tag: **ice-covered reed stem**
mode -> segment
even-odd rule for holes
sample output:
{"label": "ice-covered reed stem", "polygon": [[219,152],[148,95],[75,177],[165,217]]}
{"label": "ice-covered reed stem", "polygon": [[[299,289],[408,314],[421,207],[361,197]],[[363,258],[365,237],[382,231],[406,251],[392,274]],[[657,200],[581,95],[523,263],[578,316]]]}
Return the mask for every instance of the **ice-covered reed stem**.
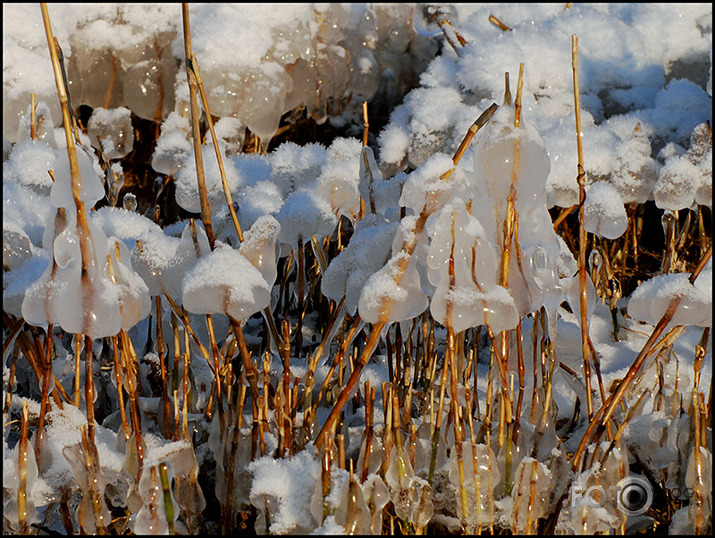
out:
{"label": "ice-covered reed stem", "polygon": [[[179,306],[168,294],[164,294],[168,301],[171,307],[173,312],[179,320],[181,320],[185,329],[197,346],[201,354],[206,361],[210,369],[214,372],[214,365],[210,359],[208,351],[201,342],[191,326],[191,323],[187,313],[184,308]],[[141,250],[141,242],[137,240],[137,248]]]}
{"label": "ice-covered reed stem", "polygon": [[236,231],[239,242],[243,242],[243,234],[236,212],[226,176],[225,169],[214,126],[206,94],[201,76],[197,58],[192,53],[191,60],[191,66],[195,76],[205,115],[214,147],[226,202]]}
{"label": "ice-covered reed stem", "polygon": [[587,295],[586,253],[587,241],[587,235],[585,227],[585,172],[583,156],[583,147],[580,110],[580,98],[578,80],[578,37],[573,33],[572,38],[572,65],[577,143],[578,166],[577,175],[577,180],[579,188],[579,253],[578,257],[579,285],[579,298],[582,352],[584,367],[584,374],[586,386],[587,414],[590,420],[593,415],[593,404],[591,388],[591,351],[588,344]]}
{"label": "ice-covered reed stem", "polygon": [[375,387],[370,387],[368,380],[365,385],[366,402],[365,403],[365,445],[362,473],[360,481],[364,483],[367,479],[369,472],[371,453],[372,455],[373,429],[374,404],[375,396]]}
{"label": "ice-covered reed stem", "polygon": [[283,384],[284,410],[276,409],[276,412],[279,417],[280,423],[282,422],[285,433],[283,439],[283,450],[279,450],[280,455],[289,454],[293,454],[293,438],[292,423],[290,419],[292,413],[291,404],[291,398],[292,392],[290,388],[290,343],[289,339],[290,335],[290,324],[287,319],[282,321],[282,339],[283,343],[281,351],[281,357],[283,365]]}
{"label": "ice-covered reed stem", "polygon": [[[457,392],[457,382],[458,384],[455,350],[455,336],[452,321],[454,304],[452,299],[448,299],[446,305],[447,346],[444,360],[447,365],[445,372],[448,368],[450,372],[451,406],[453,413],[454,440],[457,453],[457,461],[459,477],[460,499],[462,507],[463,519],[468,512],[467,495],[464,479],[464,470],[462,436],[461,424],[458,411],[459,407]],[[455,248],[455,226],[457,213],[453,210],[451,228],[451,243],[448,266],[448,273],[450,290],[454,289],[456,285],[454,252]],[[465,520],[462,525],[466,525]]]}
{"label": "ice-covered reed stem", "polygon": [[171,424],[171,406],[169,396],[169,390],[167,376],[165,345],[163,330],[161,294],[155,297],[156,323],[157,353],[159,358],[160,366],[160,373],[162,382],[161,393],[161,413],[164,435],[167,439],[171,438],[172,434],[170,430]]}
{"label": "ice-covered reed stem", "polygon": [[531,453],[531,458],[537,458],[538,450],[540,443],[546,429],[547,424],[550,417],[550,408],[552,404],[553,376],[555,365],[557,361],[554,349],[554,343],[549,339],[547,345],[549,361],[549,367],[545,384],[546,386],[542,416],[540,418],[534,437],[533,445]]}
{"label": "ice-covered reed stem", "polygon": [[214,250],[215,238],[212,224],[210,207],[206,185],[203,164],[203,154],[201,144],[200,119],[197,100],[198,82],[193,62],[194,56],[192,51],[188,3],[182,3],[182,14],[186,70],[189,87],[192,124],[192,132],[194,147],[194,152],[199,194],[201,206],[201,217],[208,237],[210,248]]}
{"label": "ice-covered reed stem", "polygon": [[[523,350],[522,325],[521,318],[516,328],[517,348],[517,366],[519,385],[519,393],[516,408],[514,414],[514,420],[512,428],[512,441],[514,445],[517,445],[520,426],[522,406],[525,388],[525,371]],[[536,326],[534,323],[533,330],[535,331]]]}
{"label": "ice-covered reed stem", "polygon": [[43,364],[43,374],[41,386],[41,403],[38,428],[35,444],[36,461],[41,462],[40,458],[44,433],[44,429],[45,419],[49,402],[49,393],[50,377],[52,373],[52,352],[53,332],[54,326],[50,323],[45,334],[45,344],[44,342],[45,354]]}
{"label": "ice-covered reed stem", "polygon": [[305,254],[304,250],[303,237],[299,233],[297,245],[297,287],[298,309],[298,318],[294,345],[296,349],[297,355],[300,358],[302,347],[302,329],[305,312]]}
{"label": "ice-covered reed stem", "polygon": [[210,314],[206,314],[205,316],[213,361],[214,369],[213,368],[214,376],[212,383],[209,399],[205,409],[205,415],[210,419],[213,415],[213,405],[214,395],[216,395],[219,419],[222,432],[226,424],[226,419],[225,410],[223,404],[223,390],[220,359],[221,355],[218,348],[214,331],[212,318]]}
{"label": "ice-covered reed stem", "polygon": [[[114,365],[115,377],[118,396],[118,404],[120,411],[125,442],[130,438],[131,433],[131,429],[128,423],[125,405],[121,366],[122,362],[119,350],[118,337],[115,335],[111,337]],[[80,352],[78,348],[76,352]]]}
{"label": "ice-covered reed stem", "polygon": [[330,432],[326,431],[323,435],[324,441],[322,445],[321,470],[321,482],[322,504],[322,519],[321,524],[329,514],[330,516],[330,504],[328,500],[328,497],[330,493],[330,479],[332,459],[332,455],[331,444],[329,440]]}
{"label": "ice-covered reed stem", "polygon": [[138,359],[134,350],[132,342],[125,331],[120,330],[122,368],[125,373],[126,387],[129,397],[132,432],[130,438],[127,443],[127,451],[136,450],[137,466],[136,482],[139,482],[143,468],[145,444],[143,440],[139,394],[139,381],[137,377],[139,370]]}
{"label": "ice-covered reed stem", "polygon": [[708,525],[707,517],[711,515],[712,508],[708,504],[707,498],[708,494],[707,488],[708,479],[704,476],[711,470],[704,460],[702,447],[706,447],[706,437],[701,429],[705,424],[704,418],[701,414],[701,407],[699,386],[701,370],[706,351],[710,328],[706,327],[703,331],[700,341],[696,347],[694,366],[694,378],[691,396],[691,402],[693,414],[693,451],[691,457],[693,461],[694,477],[694,482],[691,487],[694,493],[689,510],[695,514],[692,518],[695,534],[700,535],[706,533]]}
{"label": "ice-covered reed stem", "polygon": [[28,436],[29,410],[27,401],[23,401],[21,420],[21,433],[19,442],[18,463],[18,470],[19,484],[17,492],[17,508],[19,532],[22,534],[28,534],[29,529],[27,519],[27,488]]}

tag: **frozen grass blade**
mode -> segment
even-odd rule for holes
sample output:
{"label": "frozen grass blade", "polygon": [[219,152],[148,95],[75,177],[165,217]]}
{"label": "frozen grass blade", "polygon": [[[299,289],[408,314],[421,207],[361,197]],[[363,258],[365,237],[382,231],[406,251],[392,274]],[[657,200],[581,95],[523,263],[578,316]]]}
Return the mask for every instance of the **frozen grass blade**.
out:
{"label": "frozen grass blade", "polygon": [[175,534],[174,519],[174,506],[172,498],[171,487],[168,475],[167,464],[163,461],[158,467],[162,491],[163,493],[164,508],[165,516],[168,528],[168,532],[171,536]]}

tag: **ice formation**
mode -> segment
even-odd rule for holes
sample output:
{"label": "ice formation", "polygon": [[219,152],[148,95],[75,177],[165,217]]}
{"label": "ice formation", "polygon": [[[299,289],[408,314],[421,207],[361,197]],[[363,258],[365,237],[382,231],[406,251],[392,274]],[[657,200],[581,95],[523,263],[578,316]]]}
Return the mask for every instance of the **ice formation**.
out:
{"label": "ice formation", "polygon": [[43,235],[43,247],[53,255],[53,260],[39,279],[27,289],[22,306],[23,318],[36,325],[57,324],[70,333],[90,335],[95,338],[117,334],[120,329],[128,330],[149,313],[149,298],[147,284],[132,270],[129,252],[123,243],[105,235],[91,220],[87,221],[84,206],[91,206],[104,196],[104,188],[86,151],[80,147],[78,153],[80,182],[76,189],[73,185],[68,158],[59,157],[55,169],[56,179],[51,188],[49,201],[56,210]]}
{"label": "ice formation", "polygon": [[268,306],[270,299],[270,288],[259,270],[242,254],[228,246],[224,246],[215,250],[200,258],[185,274],[182,283],[182,293],[184,306],[188,311],[200,314],[223,313],[237,320],[242,320]]}
{"label": "ice formation", "polygon": [[628,314],[635,319],[656,324],[666,312],[674,299],[678,298],[679,302],[671,321],[671,325],[697,325],[703,327],[712,326],[712,261],[706,267],[695,281],[691,283],[688,274],[681,273],[656,276],[640,285],[633,293],[628,303]]}

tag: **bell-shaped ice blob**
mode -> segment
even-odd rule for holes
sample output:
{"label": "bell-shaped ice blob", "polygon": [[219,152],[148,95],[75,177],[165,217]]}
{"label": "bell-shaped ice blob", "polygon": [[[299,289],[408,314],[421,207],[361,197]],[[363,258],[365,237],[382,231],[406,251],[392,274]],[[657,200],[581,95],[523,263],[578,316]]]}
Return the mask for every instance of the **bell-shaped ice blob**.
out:
{"label": "bell-shaped ice blob", "polygon": [[122,329],[128,330],[148,314],[150,305],[147,285],[131,268],[130,255],[124,244],[113,238],[108,241],[104,233],[90,221],[86,222],[90,237],[83,250],[77,229],[76,218],[71,212],[66,226],[56,237],[52,243],[54,263],[49,265],[41,277],[28,288],[22,306],[23,317],[33,325],[45,325],[49,323],[61,326],[65,332],[86,335],[95,338],[115,335]]}
{"label": "bell-shaped ice blob", "polygon": [[667,310],[672,300],[676,297],[680,297],[680,301],[676,309],[669,326],[681,325],[685,326],[692,325],[707,327],[712,326],[712,260],[710,260],[694,283],[690,283],[688,274],[684,273],[659,275],[648,280],[641,284],[632,294],[628,304],[628,313],[632,318],[654,324],[660,320]]}
{"label": "bell-shaped ice blob", "polygon": [[385,266],[370,276],[362,290],[358,304],[360,316],[366,321],[370,323],[403,321],[414,317],[422,313],[428,305],[428,300],[421,287],[419,274],[416,268],[416,262],[405,251],[399,251],[391,257]]}
{"label": "bell-shaped ice blob", "polygon": [[321,292],[328,298],[338,301],[345,295],[345,309],[351,316],[355,313],[363,286],[370,276],[387,262],[390,256],[392,242],[399,223],[384,223],[375,215],[367,215],[356,225],[356,229],[347,247],[332,260],[323,275],[321,282]]}
{"label": "bell-shaped ice blob", "polygon": [[546,181],[550,170],[550,161],[542,139],[536,128],[523,122],[518,129],[513,126],[514,107],[504,106],[497,111],[490,121],[489,128],[479,140],[474,163],[475,174],[483,178],[487,191],[497,208],[496,217],[500,229],[505,215],[506,201],[513,183],[516,190],[516,205],[519,215],[524,218],[541,205],[541,197],[545,196]]}
{"label": "bell-shaped ice blob", "polygon": [[682,155],[682,149],[671,143],[661,151],[661,155],[666,154],[665,163],[659,174],[653,193],[657,206],[664,209],[677,210],[691,207],[694,203],[712,207],[712,137],[710,133],[710,128],[706,123],[696,126],[690,138],[690,147],[686,153]]}
{"label": "bell-shaped ice blob", "polygon": [[552,483],[551,472],[544,463],[539,462],[535,459],[529,457],[524,459],[518,464],[515,474],[515,486],[512,490],[513,510],[513,530],[517,533],[529,534],[535,531],[536,522],[547,513],[549,508],[548,504],[551,493],[548,488]]}
{"label": "bell-shaped ice blob", "polygon": [[173,298],[178,304],[182,304],[182,280],[186,272],[195,262],[198,258],[207,255],[210,251],[210,247],[204,227],[187,224],[184,228],[180,239],[165,235],[163,230],[147,232],[140,237],[141,248],[138,243],[132,253],[132,258],[138,272],[149,286],[151,297],[164,293]]}
{"label": "bell-shaped ice blob", "polygon": [[[131,112],[128,108],[122,107],[111,109],[100,108],[94,109],[87,125],[87,131],[93,147],[100,148],[98,138],[100,138],[106,154],[109,159],[116,159],[124,157],[133,149],[134,135],[131,119]],[[112,144],[108,144],[110,140]]]}
{"label": "bell-shaped ice blob", "polygon": [[[104,498],[105,489],[107,484],[107,479],[100,465],[100,453],[88,454],[81,441],[75,444],[64,446],[62,452],[72,471],[76,483],[82,492],[82,498],[75,510],[75,518],[82,529],[89,534],[99,533],[99,526],[107,527],[112,519]],[[95,465],[90,467],[86,464],[90,458],[94,461]]]}
{"label": "bell-shaped ice blob", "polygon": [[336,215],[343,215],[355,222],[360,209],[360,194],[358,188],[360,167],[359,162],[360,142],[355,139],[347,139],[341,138],[335,140],[327,150],[327,163],[323,166],[320,174],[317,179],[317,192],[327,200],[328,200]]}
{"label": "bell-shaped ice blob", "polygon": [[192,154],[193,148],[192,144],[189,140],[191,131],[188,118],[182,116],[175,112],[171,112],[162,124],[160,136],[157,140],[151,164],[153,169],[158,173],[172,176],[176,176],[185,159]]}
{"label": "bell-shaped ice blob", "polygon": [[151,305],[148,287],[140,276],[132,270],[130,253],[124,242],[110,236],[108,240],[107,258],[110,281],[117,287],[117,291],[122,328],[127,331],[142,319],[148,315]]}
{"label": "bell-shaped ice blob", "polygon": [[[162,481],[159,471],[160,465],[152,465],[144,470],[139,481],[138,489],[143,502],[142,506],[136,514],[133,531],[137,534],[151,535],[156,534],[170,534],[170,525],[173,526],[179,514],[179,508],[173,490],[169,489],[170,495],[166,498],[162,487]],[[175,475],[172,464],[163,462],[169,483],[173,481]]]}
{"label": "bell-shaped ice blob", "polygon": [[259,270],[265,280],[271,288],[275,282],[277,275],[276,243],[281,227],[279,222],[272,215],[265,215],[258,218],[244,235],[244,239],[239,248],[239,253],[249,260],[254,267]]}
{"label": "bell-shaped ice blob", "polygon": [[[460,521],[464,522],[464,529],[466,533],[474,533],[491,522],[494,515],[495,507],[492,490],[499,483],[500,475],[497,463],[497,459],[490,447],[484,443],[475,445],[467,441],[462,443],[462,451],[452,450],[450,455],[449,468],[449,479],[459,496],[460,489],[463,485],[466,495],[466,514],[460,498],[455,500],[455,504]],[[464,455],[459,462],[458,452]],[[460,462],[464,468],[460,473]]]}
{"label": "bell-shaped ice blob", "polygon": [[626,230],[628,221],[622,198],[619,192],[614,188],[610,182],[600,181],[591,185],[587,188],[584,206],[585,220],[584,226],[587,231],[607,239],[615,239],[621,236]]}
{"label": "bell-shaped ice blob", "polygon": [[182,282],[183,302],[184,306],[189,312],[200,314],[223,313],[236,320],[242,320],[270,305],[271,289],[259,270],[247,259],[236,250],[228,246],[222,246],[199,259],[187,272]]}
{"label": "bell-shaped ice blob", "polygon": [[[79,198],[84,203],[86,208],[90,208],[99,200],[105,196],[105,191],[100,178],[101,168],[95,167],[96,159],[80,146],[77,146],[77,158],[81,179],[81,187]],[[69,159],[65,151],[56,158],[54,173],[56,179],[52,185],[50,196],[50,201],[55,208],[67,208],[69,212],[76,212],[72,188]]]}
{"label": "bell-shaped ice blob", "polygon": [[45,196],[49,194],[53,182],[48,172],[50,170],[54,170],[57,153],[48,143],[38,140],[29,140],[20,142],[15,145],[8,161],[3,167],[3,179],[13,179],[17,184],[30,188],[35,192]]}
{"label": "bell-shaped ice blob", "polygon": [[436,321],[453,329],[456,333],[477,325],[487,324],[496,332],[513,328],[518,322],[519,318],[514,301],[507,290],[496,283],[497,262],[494,250],[478,220],[469,214],[464,203],[458,198],[441,210],[433,229],[431,242],[427,257],[428,275],[431,282],[437,285],[430,306],[431,312]]}

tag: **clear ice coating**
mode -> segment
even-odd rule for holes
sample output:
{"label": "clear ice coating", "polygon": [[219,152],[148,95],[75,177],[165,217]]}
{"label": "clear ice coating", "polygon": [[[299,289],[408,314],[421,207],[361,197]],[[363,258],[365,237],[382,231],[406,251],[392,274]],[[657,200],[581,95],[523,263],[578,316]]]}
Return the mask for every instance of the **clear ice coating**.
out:
{"label": "clear ice coating", "polygon": [[355,231],[347,247],[333,259],[324,273],[321,282],[321,292],[326,296],[338,302],[345,295],[345,309],[351,316],[355,313],[363,286],[370,276],[383,266],[388,260],[390,256],[392,243],[398,224],[381,221],[376,215],[367,215],[357,223]]}
{"label": "clear ice coating", "polygon": [[419,274],[413,260],[405,252],[401,251],[391,257],[387,264],[370,276],[362,289],[358,303],[358,307],[361,318],[369,323],[401,321],[412,318],[422,313],[428,305],[428,299],[422,290]]}
{"label": "clear ice coating", "polygon": [[[104,493],[106,486],[105,476],[100,466],[100,456],[96,451],[88,457],[82,442],[76,444],[65,446],[62,451],[65,458],[70,465],[77,484],[82,493],[82,497],[76,508],[76,520],[85,532],[91,534],[98,532],[97,523],[103,524],[105,528],[111,523],[111,515],[104,500]],[[95,462],[93,466],[87,466],[87,460]]]}
{"label": "clear ice coating", "polygon": [[336,522],[344,528],[346,533],[350,535],[359,534],[367,534],[370,530],[372,519],[362,488],[359,482],[355,479],[354,475],[350,475],[347,485],[343,487],[343,491],[335,515]]}
{"label": "clear ice coating", "polygon": [[94,109],[86,127],[94,148],[100,148],[99,138],[106,154],[109,159],[118,159],[124,157],[133,149],[134,137],[134,131],[131,119],[131,109],[124,107],[112,109],[105,109],[100,107]]}
{"label": "clear ice coating", "polygon": [[[28,441],[25,451],[20,451],[21,443],[17,442],[11,451],[7,445],[7,441],[3,438],[3,479],[4,497],[3,516],[11,531],[19,533],[20,529],[19,521],[21,508],[18,504],[19,498],[18,491],[21,484],[19,463],[20,465],[20,458],[24,458],[25,470],[25,492],[32,492],[39,474],[34,447],[32,441]],[[42,519],[31,494],[26,497],[25,511],[23,515],[28,526],[38,522]]]}
{"label": "clear ice coating", "polygon": [[[172,506],[167,507],[160,476],[159,465],[152,465],[144,468],[139,482],[138,490],[144,503],[136,514],[133,531],[137,534],[153,535],[170,534],[169,524],[174,524],[179,514],[179,509],[173,491],[169,489],[169,498]],[[175,475],[172,464],[164,462],[166,476],[170,485]]]}
{"label": "clear ice coating", "polygon": [[[79,198],[85,205],[87,209],[91,208],[95,203],[104,197],[105,193],[100,175],[101,169],[97,170],[98,164],[93,152],[86,150],[80,146],[76,146],[76,152],[81,184],[81,189],[79,193]],[[76,212],[68,153],[64,151],[58,154],[54,170],[55,180],[52,185],[50,195],[50,201],[55,208],[66,208],[71,212]]]}
{"label": "clear ice coating", "polygon": [[551,473],[544,463],[540,462],[533,458],[527,457],[520,461],[515,471],[515,482],[512,490],[513,526],[515,533],[522,534],[530,534],[535,531],[538,519],[544,517],[548,512],[549,490],[552,483]]}
{"label": "clear ice coating", "polygon": [[395,513],[401,518],[412,523],[417,527],[421,528],[430,520],[434,512],[434,506],[432,500],[432,489],[428,482],[415,474],[406,452],[402,446],[393,445],[390,457],[390,464],[385,473],[385,481],[389,489],[391,498],[395,508]]}
{"label": "clear ice coating", "polygon": [[[515,327],[519,319],[513,299],[504,288],[496,284],[497,263],[494,250],[479,221],[467,213],[466,205],[459,199],[441,209],[435,224],[427,260],[429,280],[437,286],[430,304],[430,310],[435,320],[444,325],[449,325],[457,333],[474,326],[488,324],[496,333]],[[449,264],[453,264],[454,283],[449,271]]]}
{"label": "clear ice coating", "polygon": [[[712,501],[707,492],[712,492],[712,454],[706,447],[700,446],[693,449],[688,460],[685,484],[694,494],[688,507],[688,518],[693,528],[697,530],[703,529],[707,526],[706,522],[712,517]],[[695,453],[699,450],[699,454]]]}
{"label": "clear ice coating", "polygon": [[[500,480],[500,473],[497,463],[497,459],[490,447],[485,444],[473,444],[468,441],[462,441],[460,449],[455,445],[450,454],[449,469],[449,479],[456,492],[454,503],[459,519],[466,524],[464,530],[468,533],[476,533],[478,529],[488,525],[493,520],[496,509],[493,492]],[[465,513],[461,498],[461,488],[463,484],[467,500]],[[460,457],[463,468],[463,482],[460,486],[459,461]]]}
{"label": "clear ice coating", "polygon": [[415,5],[412,16],[413,28],[419,34],[425,36],[432,36],[441,33],[441,24],[447,21],[454,25],[458,22],[457,12],[454,6],[447,4],[439,4],[419,3]]}
{"label": "clear ice coating", "polygon": [[281,227],[279,222],[272,215],[264,215],[256,220],[248,231],[244,234],[244,240],[237,251],[250,261],[254,267],[260,271],[264,279],[271,288],[275,282],[277,275],[277,263],[276,246]]}

